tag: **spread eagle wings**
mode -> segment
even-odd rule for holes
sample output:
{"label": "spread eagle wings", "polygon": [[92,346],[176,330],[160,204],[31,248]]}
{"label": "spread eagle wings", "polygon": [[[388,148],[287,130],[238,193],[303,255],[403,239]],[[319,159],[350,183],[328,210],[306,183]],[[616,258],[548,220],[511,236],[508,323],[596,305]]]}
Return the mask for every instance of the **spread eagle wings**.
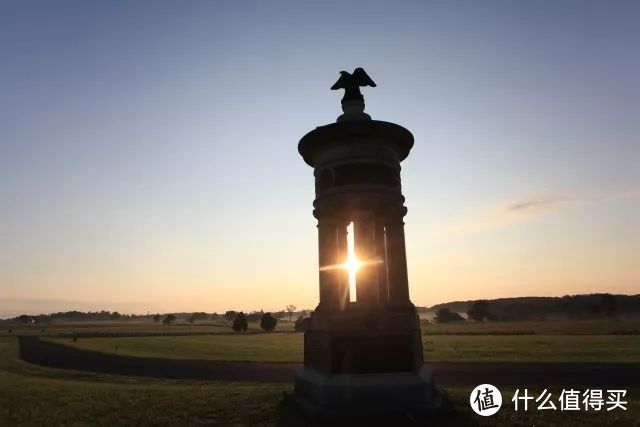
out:
{"label": "spread eagle wings", "polygon": [[356,68],[353,73],[353,77],[356,82],[359,86],[367,86],[376,87],[376,85],[373,81],[367,74],[364,70],[363,68]]}
{"label": "spread eagle wings", "polygon": [[376,87],[376,85],[363,69],[359,67],[354,70],[353,75],[345,71],[341,71],[339,79],[336,82],[331,88],[331,90],[344,89],[351,86],[367,86]]}
{"label": "spread eagle wings", "polygon": [[343,88],[346,88],[346,86],[350,80],[352,76],[348,73],[344,71],[343,71],[339,74],[341,74],[339,78],[334,85],[329,89],[334,90],[335,90]]}

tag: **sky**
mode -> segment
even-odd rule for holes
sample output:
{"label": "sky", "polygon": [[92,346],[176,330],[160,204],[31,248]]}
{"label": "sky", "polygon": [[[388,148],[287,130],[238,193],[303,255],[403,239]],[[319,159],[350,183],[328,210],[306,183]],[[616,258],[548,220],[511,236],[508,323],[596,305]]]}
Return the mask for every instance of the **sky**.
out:
{"label": "sky", "polygon": [[368,111],[374,119],[395,122],[413,131],[415,146],[401,167],[408,214],[405,219],[411,301],[426,306],[453,300],[601,292],[640,294],[640,26],[640,3],[633,1],[418,1],[414,2],[200,1],[61,1],[1,0],[0,13],[0,316],[71,309],[134,312],[278,310],[289,304],[312,309],[318,301],[316,223],[312,215],[313,173],[296,151],[299,138],[316,127],[336,121],[342,93],[329,90],[341,71],[363,66],[379,87],[363,89]]}

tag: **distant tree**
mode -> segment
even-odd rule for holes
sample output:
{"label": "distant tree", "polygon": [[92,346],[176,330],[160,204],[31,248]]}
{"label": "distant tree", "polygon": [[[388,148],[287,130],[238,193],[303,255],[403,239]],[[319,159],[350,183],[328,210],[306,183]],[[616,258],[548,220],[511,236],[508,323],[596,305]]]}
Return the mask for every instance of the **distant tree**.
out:
{"label": "distant tree", "polygon": [[176,318],[176,316],[172,314],[168,314],[163,320],[162,323],[166,325],[170,325],[171,323],[175,322]]}
{"label": "distant tree", "polygon": [[236,317],[238,313],[236,311],[230,310],[228,311],[226,311],[223,317],[227,320],[229,321],[233,321]]}
{"label": "distant tree", "polygon": [[482,300],[478,300],[480,301],[475,301],[471,307],[467,312],[468,316],[472,319],[479,322],[491,316],[489,309],[489,302]]}
{"label": "distant tree", "polygon": [[[191,318],[193,318],[193,321],[206,320],[208,316],[207,313],[201,312],[193,312],[190,317]],[[193,323],[188,318],[187,320],[191,323]]]}
{"label": "distant tree", "polygon": [[191,314],[187,319],[188,323],[192,324],[194,323],[196,319],[196,315],[195,314]]}
{"label": "distant tree", "polygon": [[291,323],[291,319],[294,312],[296,311],[297,307],[294,305],[289,305],[284,309],[288,312],[289,316],[289,320]]}
{"label": "distant tree", "polygon": [[[607,294],[599,293],[597,294],[567,295],[560,297],[528,297],[502,298],[491,300],[485,300],[490,306],[489,315],[483,318],[490,320],[517,321],[528,320],[543,320],[553,318],[559,318],[582,319],[603,316],[619,316],[640,317],[640,295]],[[471,309],[474,301],[457,301],[438,305],[428,308],[434,312],[443,307],[447,307],[453,312],[464,313]],[[484,316],[488,313],[480,313]],[[470,322],[474,319],[469,317]]]}
{"label": "distant tree", "polygon": [[215,321],[219,319],[220,317],[221,316],[217,313],[211,313],[209,317],[211,319],[209,320]]}
{"label": "distant tree", "polygon": [[281,310],[276,312],[275,311],[274,316],[279,319],[285,317],[286,313],[284,310]]}
{"label": "distant tree", "polygon": [[122,316],[121,314],[117,312],[114,312],[110,314],[109,318],[112,320],[119,320]]}
{"label": "distant tree", "polygon": [[587,303],[584,309],[585,309],[589,317],[598,317],[602,315],[603,309],[601,302],[590,302],[588,303]]}
{"label": "distant tree", "polygon": [[160,322],[161,318],[161,315],[159,314],[155,314],[153,317],[154,322],[156,323]]}
{"label": "distant tree", "polygon": [[22,314],[24,315],[20,315],[18,318],[21,323],[25,323],[26,324],[30,323],[30,316],[26,315]]}
{"label": "distant tree", "polygon": [[265,332],[269,332],[274,331],[278,322],[277,318],[271,315],[272,314],[268,312],[263,314],[260,320],[260,326]]}
{"label": "distant tree", "polygon": [[246,332],[248,328],[248,324],[246,316],[243,312],[239,312],[236,316],[234,320],[233,319],[232,329],[237,332]]}
{"label": "distant tree", "polygon": [[464,319],[458,313],[452,312],[448,307],[444,307],[437,310],[436,313],[435,321],[439,323],[447,323],[453,321],[463,321]]}
{"label": "distant tree", "polygon": [[616,317],[618,308],[617,300],[616,297],[610,294],[602,294],[600,302],[602,307],[602,310],[607,317]]}
{"label": "distant tree", "polygon": [[246,315],[248,323],[249,322],[259,322],[262,317],[264,313],[261,309],[260,311],[255,311],[250,313]]}
{"label": "distant tree", "polygon": [[301,314],[297,319],[294,325],[294,330],[297,332],[303,332],[307,330],[309,326],[311,318],[307,317],[303,317]]}

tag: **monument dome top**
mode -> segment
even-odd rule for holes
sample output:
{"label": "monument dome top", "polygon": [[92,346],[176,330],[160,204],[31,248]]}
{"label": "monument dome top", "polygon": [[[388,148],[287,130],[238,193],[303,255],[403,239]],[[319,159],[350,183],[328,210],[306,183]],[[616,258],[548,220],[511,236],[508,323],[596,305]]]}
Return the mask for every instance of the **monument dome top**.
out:
{"label": "monument dome top", "polygon": [[302,137],[298,145],[298,150],[307,164],[314,167],[316,154],[335,144],[352,144],[364,141],[368,144],[383,144],[393,149],[397,154],[397,160],[402,161],[407,157],[414,143],[414,138],[411,132],[405,128],[395,123],[368,119],[357,121],[341,121],[318,127]]}

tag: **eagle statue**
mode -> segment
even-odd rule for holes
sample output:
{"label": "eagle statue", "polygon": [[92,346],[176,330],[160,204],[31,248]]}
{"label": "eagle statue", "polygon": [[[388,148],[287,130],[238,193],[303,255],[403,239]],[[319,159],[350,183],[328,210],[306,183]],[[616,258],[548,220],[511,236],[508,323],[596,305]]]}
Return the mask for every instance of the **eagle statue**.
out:
{"label": "eagle statue", "polygon": [[360,87],[368,86],[375,87],[377,86],[373,81],[361,67],[357,67],[352,74],[345,71],[340,71],[340,76],[336,83],[331,88],[331,90],[344,89],[345,91],[344,96],[341,101],[342,104],[354,100],[364,102],[364,97],[360,91]]}

